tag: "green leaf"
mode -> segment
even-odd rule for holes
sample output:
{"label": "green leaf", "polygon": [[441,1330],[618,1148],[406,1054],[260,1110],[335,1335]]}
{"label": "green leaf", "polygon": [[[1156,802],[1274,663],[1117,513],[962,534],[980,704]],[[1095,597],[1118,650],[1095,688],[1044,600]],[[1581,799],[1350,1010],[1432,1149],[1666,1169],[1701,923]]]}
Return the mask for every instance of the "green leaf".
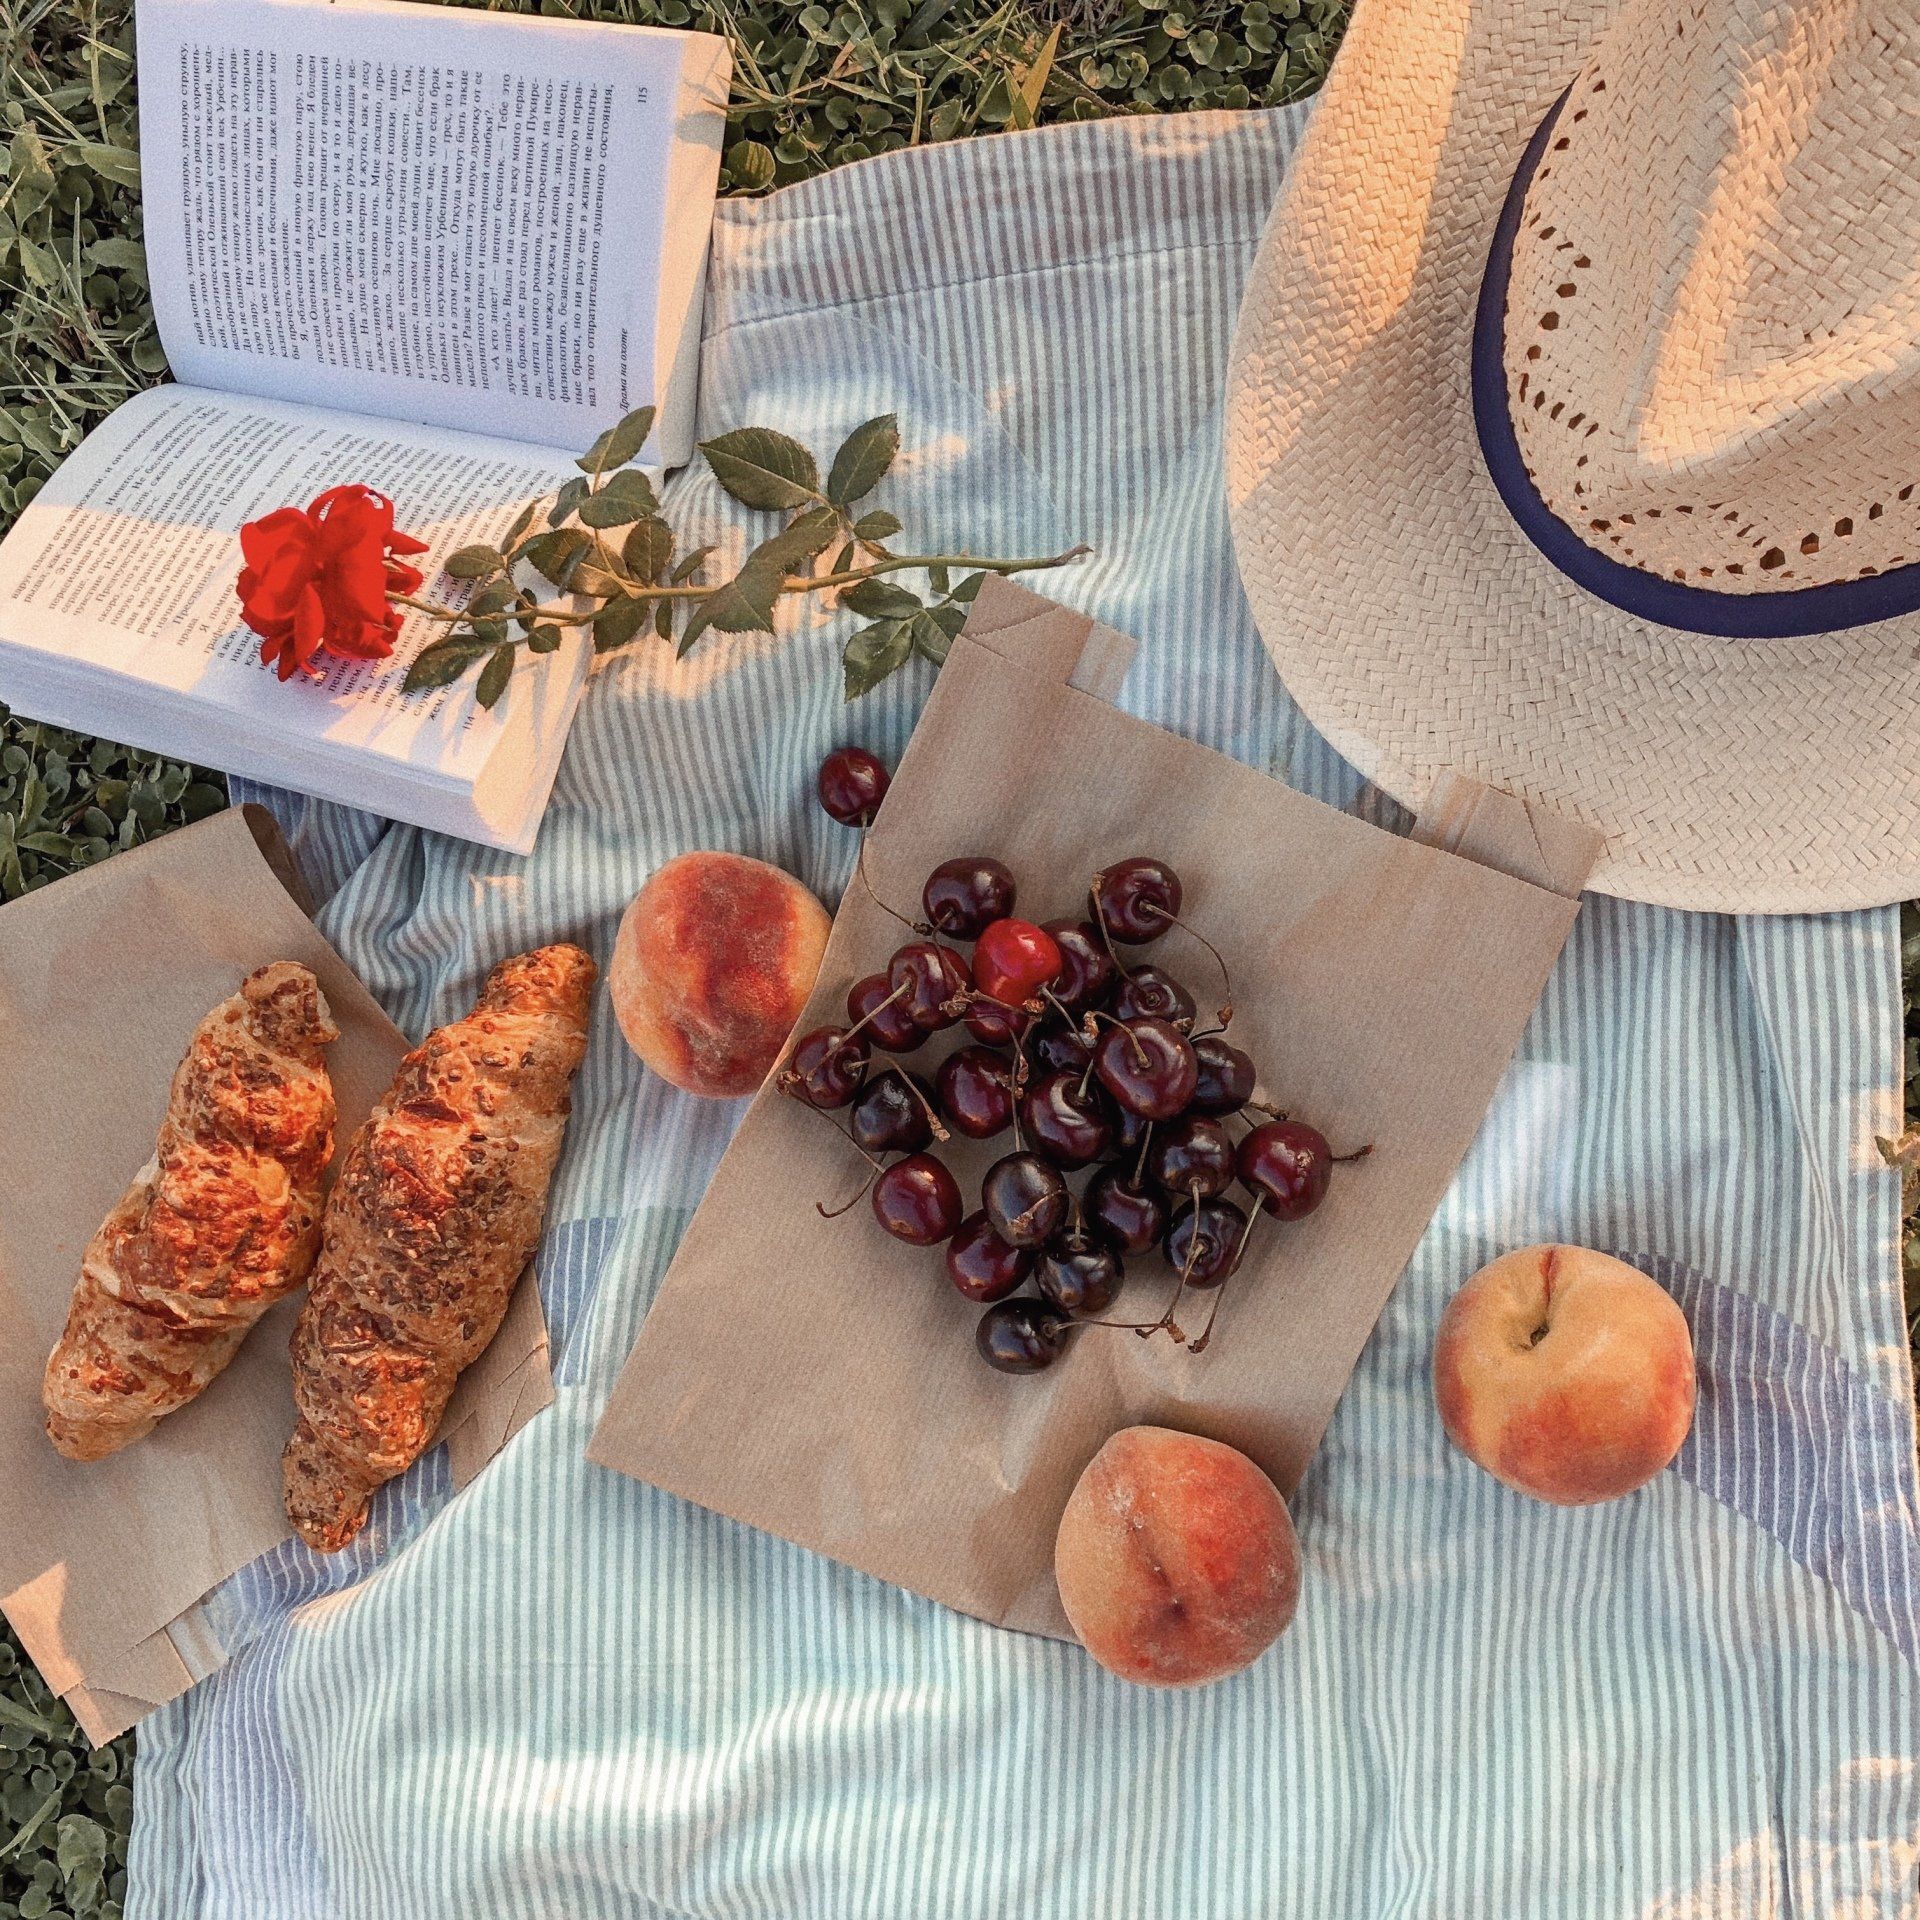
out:
{"label": "green leaf", "polygon": [[477,543],[458,548],[443,561],[442,570],[454,579],[477,579],[502,570],[505,564],[503,555],[489,544]]}
{"label": "green leaf", "polygon": [[51,197],[55,182],[38,134],[31,126],[23,126],[14,133],[9,148],[9,168],[5,204],[15,223],[23,221]]}
{"label": "green leaf", "polygon": [[476,685],[475,699],[482,708],[491,710],[503,695],[515,665],[515,649],[510,645],[501,645],[490,655]]}
{"label": "green leaf", "polygon": [[697,604],[682,633],[678,651],[683,657],[708,627],[725,632],[773,632],[772,611],[785,570],[775,557],[767,560],[762,549],[748,559],[734,579],[720,584]]}
{"label": "green leaf", "polygon": [[527,637],[528,650],[535,654],[550,654],[558,650],[564,636],[560,627],[549,624],[538,624],[531,628]]}
{"label": "green leaf", "polygon": [[595,653],[603,653],[628,643],[636,637],[651,615],[653,602],[640,598],[622,598],[610,602],[595,616],[592,626]]}
{"label": "green leaf", "polygon": [[870,419],[852,431],[835,455],[827,483],[827,499],[843,507],[869,494],[893,464],[901,442],[897,416],[890,413]]}
{"label": "green leaf", "polygon": [[772,186],[776,176],[776,162],[772,150],[760,142],[742,139],[735,142],[726,149],[724,160],[733,189],[742,192],[757,192]]}
{"label": "green leaf", "polygon": [[882,621],[861,629],[847,643],[843,653],[845,697],[849,702],[862,696],[903,665],[912,654],[913,644],[907,622]]}
{"label": "green leaf", "polygon": [[820,480],[814,457],[796,440],[768,428],[744,428],[699,444],[723,490],[744,505],[759,510],[785,510],[803,506],[819,498]]}
{"label": "green leaf", "polygon": [[437,642],[423,649],[411,663],[403,681],[403,692],[444,687],[460,677],[486,650],[484,646],[463,639]]}
{"label": "green leaf", "polygon": [[799,515],[786,527],[765,541],[750,554],[743,566],[753,566],[757,563],[784,575],[798,570],[818,556],[840,531],[838,514],[831,507],[821,507]]}
{"label": "green leaf", "polygon": [[606,528],[626,525],[657,511],[658,501],[645,474],[638,469],[626,468],[617,473],[600,489],[591,493],[580,504],[577,510],[579,521],[587,527]]}
{"label": "green leaf", "polygon": [[636,522],[626,536],[622,550],[623,561],[634,577],[647,584],[659,583],[671,563],[675,544],[673,532],[665,520],[656,515],[649,515]]}
{"label": "green leaf", "polygon": [[850,610],[870,620],[910,618],[921,610],[924,604],[920,596],[885,579],[867,579],[841,590],[841,602]]}
{"label": "green leaf", "polygon": [[609,599],[624,592],[626,583],[615,573],[603,567],[594,560],[583,560],[574,570],[569,588],[574,593],[601,600]]}
{"label": "green leaf", "polygon": [[110,271],[145,274],[147,265],[146,252],[142,242],[117,235],[94,240],[86,249],[86,257],[92,266]]}
{"label": "green leaf", "polygon": [[527,503],[500,544],[503,552],[511,551],[530,529],[542,503],[538,499]]}
{"label": "green leaf", "polygon": [[62,160],[83,166],[108,181],[138,190],[141,183],[139,156],[134,149],[101,143],[83,141],[70,144],[62,152]]}
{"label": "green leaf", "polygon": [[604,472],[624,466],[639,454],[653,426],[656,410],[650,405],[630,412],[596,439],[591,448],[576,463],[587,475]]}
{"label": "green leaf", "polygon": [[573,515],[588,493],[590,483],[586,477],[575,477],[565,482],[557,491],[553,505],[548,517],[548,526],[558,528]]}
{"label": "green leaf", "polygon": [[937,666],[944,664],[951,642],[952,635],[941,616],[941,610],[936,609],[924,612],[914,617],[908,624],[913,650]]}
{"label": "green leaf", "polygon": [[686,584],[710,555],[717,549],[710,544],[695,549],[683,557],[674,567],[670,576],[670,584]]}
{"label": "green leaf", "polygon": [[863,541],[876,544],[897,535],[902,529],[902,522],[889,511],[880,509],[870,511],[855,521],[853,531],[857,538]]}
{"label": "green leaf", "polygon": [[512,581],[504,578],[496,578],[488,582],[473,593],[464,610],[470,619],[476,622],[485,617],[503,612],[516,603],[517,593]]}
{"label": "green leaf", "polygon": [[585,555],[593,549],[589,535],[577,528],[567,527],[541,534],[527,543],[524,557],[530,565],[557,588],[565,590],[575,569]]}
{"label": "green leaf", "polygon": [[950,601],[964,605],[969,605],[977,595],[981,585],[986,577],[985,572],[976,572],[966,576],[954,586],[949,597]]}

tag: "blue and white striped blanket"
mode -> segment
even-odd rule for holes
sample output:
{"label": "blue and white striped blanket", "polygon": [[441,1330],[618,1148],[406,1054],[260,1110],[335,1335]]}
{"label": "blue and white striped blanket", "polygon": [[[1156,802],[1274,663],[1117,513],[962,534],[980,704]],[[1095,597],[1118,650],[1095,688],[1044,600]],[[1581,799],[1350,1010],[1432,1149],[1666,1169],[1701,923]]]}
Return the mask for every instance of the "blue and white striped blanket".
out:
{"label": "blue and white striped blanket", "polygon": [[[1896,1125],[1900,1011],[1894,914],[1739,922],[1590,899],[1477,1143],[1382,1320],[1296,1505],[1307,1561],[1300,1619],[1276,1651],[1229,1684],[1173,1696],[1127,1689],[1070,1647],[996,1631],[582,1462],[588,1434],[735,1115],[647,1078],[599,1019],[538,1270],[556,1353],[558,1400],[458,1497],[436,1457],[389,1491],[365,1539],[335,1562],[290,1545],[234,1579],[214,1604],[233,1662],[141,1730],[131,1912],[144,1919],[778,1916],[780,1920],[1231,1920],[1294,1916],[1688,1920],[1913,1915],[1920,1850],[1920,1543],[1893,1179],[1878,1169],[1870,1136]],[[1091,541],[1097,557],[1047,586],[1144,642],[1122,703],[1335,802],[1388,816],[1296,715],[1257,641],[1234,576],[1220,477],[1220,390],[1235,299],[1300,122],[1282,112],[1094,124],[879,159],[721,215],[703,377],[703,430],[776,422],[823,446],[870,414],[897,409],[909,444],[888,496],[916,531],[1014,553]],[[683,666],[643,648],[606,666],[589,689],[536,853],[525,861],[281,798],[336,943],[410,1033],[462,1011],[493,958],[562,935],[606,953],[618,913],[649,871],[689,846],[733,846],[784,864],[836,898],[852,849],[808,798],[819,755],[849,733],[896,754],[926,689],[917,667],[850,714],[837,695],[837,619],[764,640],[709,637]],[[1697,1430],[1672,1472],[1616,1506],[1559,1512],[1512,1495],[1447,1448],[1427,1388],[1433,1327],[1457,1279],[1501,1247],[1558,1237],[1653,1261],[1692,1318],[1703,1376]],[[712,483],[690,472],[672,490],[679,520],[729,521]]]}

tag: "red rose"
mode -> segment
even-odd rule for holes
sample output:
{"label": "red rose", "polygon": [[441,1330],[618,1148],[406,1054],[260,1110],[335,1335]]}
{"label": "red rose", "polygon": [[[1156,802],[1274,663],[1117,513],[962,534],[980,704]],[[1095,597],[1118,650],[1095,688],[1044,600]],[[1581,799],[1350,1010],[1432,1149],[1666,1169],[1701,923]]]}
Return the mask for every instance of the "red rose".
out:
{"label": "red rose", "polygon": [[262,639],[261,657],[285,681],[297,671],[320,678],[312,657],[322,648],[350,658],[375,659],[390,656],[403,614],[386,599],[389,592],[412,593],[422,584],[423,574],[393,557],[425,551],[425,543],[394,530],[392,502],[369,487],[348,484],[323,493],[304,510],[285,507],[240,527],[245,566],[236,583],[245,624]]}

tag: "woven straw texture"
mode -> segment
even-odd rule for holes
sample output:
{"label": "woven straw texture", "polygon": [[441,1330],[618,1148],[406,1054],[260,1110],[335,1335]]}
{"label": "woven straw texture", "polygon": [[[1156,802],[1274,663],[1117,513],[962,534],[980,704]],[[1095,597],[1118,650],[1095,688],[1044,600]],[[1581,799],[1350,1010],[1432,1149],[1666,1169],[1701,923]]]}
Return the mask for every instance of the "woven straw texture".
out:
{"label": "woven straw texture", "polygon": [[[1468,368],[1473,314],[1492,230],[1527,140],[1563,90],[1613,49],[1640,48],[1608,89],[1652,88],[1669,137],[1613,163],[1616,208],[1603,219],[1572,170],[1535,183],[1579,195],[1609,248],[1641,276],[1637,294],[1620,272],[1601,304],[1584,347],[1553,366],[1613,427],[1609,488],[1703,457],[1759,476],[1793,464],[1782,421],[1797,382],[1816,401],[1823,460],[1842,468],[1826,526],[1851,514],[1857,539],[1881,483],[1867,479],[1884,431],[1916,452],[1912,392],[1886,342],[1914,351],[1913,293],[1885,280],[1855,337],[1809,341],[1757,410],[1751,386],[1776,358],[1783,288],[1836,274],[1843,249],[1910,273],[1917,237],[1858,205],[1818,226],[1835,257],[1774,275],[1750,216],[1787,153],[1842,151],[1826,121],[1866,114],[1870,139],[1896,141],[1919,88],[1874,7],[1701,0],[1431,0],[1420,8],[1363,0],[1254,267],[1230,367],[1227,474],[1238,560],[1263,636],[1295,700],[1334,745],[1395,798],[1417,806],[1437,773],[1452,766],[1585,820],[1607,838],[1594,888],[1661,904],[1731,912],[1817,911],[1876,904],[1920,894],[1920,769],[1914,749],[1920,619],[1786,641],[1717,640],[1653,625],[1600,603],[1557,573],[1514,526],[1485,472],[1472,423]],[[1678,108],[1692,35],[1711,38],[1721,110]],[[1631,339],[1636,298],[1675,318],[1595,384],[1608,330]],[[1638,452],[1623,454],[1636,406],[1665,394],[1660,419],[1694,423],[1664,454],[1643,418]],[[1880,384],[1897,403],[1887,429],[1823,383]],[[1882,67],[1841,81],[1837,52],[1859,22]],[[1722,184],[1749,207],[1701,251]],[[1785,488],[1779,543],[1820,527]],[[1824,289],[1812,322],[1844,336],[1834,293]],[[1776,143],[1751,123],[1764,96],[1781,119]],[[1654,226],[1653,245],[1627,238],[1630,215]],[[1630,104],[1611,125],[1644,125]]]}
{"label": "woven straw texture", "polygon": [[1631,6],[1605,35],[1576,82],[1529,189],[1509,283],[1506,335],[1510,415],[1534,485],[1555,515],[1621,562],[1723,592],[1767,591],[1865,577],[1920,558],[1920,168],[1920,23],[1910,0],[1874,6],[1784,6],[1777,0],[1704,0],[1704,5]]}

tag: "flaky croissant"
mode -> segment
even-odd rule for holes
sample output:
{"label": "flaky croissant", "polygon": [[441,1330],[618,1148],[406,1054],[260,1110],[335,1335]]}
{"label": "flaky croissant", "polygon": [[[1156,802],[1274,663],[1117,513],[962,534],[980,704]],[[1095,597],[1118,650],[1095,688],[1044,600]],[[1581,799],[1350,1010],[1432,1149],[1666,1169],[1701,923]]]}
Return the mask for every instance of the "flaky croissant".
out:
{"label": "flaky croissant", "polygon": [[305,1280],[319,1249],[323,1175],[332,1155],[336,1106],[323,1051],[339,1035],[316,978],[304,965],[282,961],[259,969],[201,1022],[175,1075],[156,1151],[87,1246],[64,1330],[48,1361],[42,1388],[48,1434],[57,1450],[73,1460],[95,1461],[148,1434],[161,1418],[192,1400],[225,1368],[260,1315]]}
{"label": "flaky croissant", "polygon": [[322,1252],[293,1336],[294,1391],[301,1418],[282,1459],[287,1513],[299,1534],[318,1550],[337,1551],[359,1533],[372,1491],[407,1468],[433,1441],[459,1373],[487,1347],[502,1321],[516,1280],[534,1252],[570,1106],[570,1081],[583,1056],[594,962],[576,946],[555,945],[509,959],[494,969],[472,1014],[434,1032],[402,1062],[392,1086],[351,1142],[324,1220]]}

